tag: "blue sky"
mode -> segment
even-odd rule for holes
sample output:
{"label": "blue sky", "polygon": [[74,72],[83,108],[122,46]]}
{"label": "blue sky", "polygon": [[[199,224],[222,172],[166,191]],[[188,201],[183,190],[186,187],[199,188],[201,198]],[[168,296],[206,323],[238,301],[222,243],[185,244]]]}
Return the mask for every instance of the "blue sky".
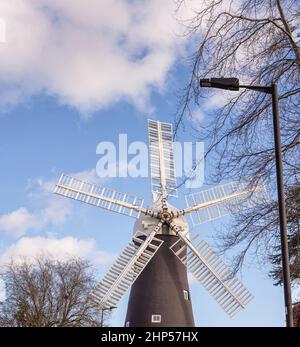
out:
{"label": "blue sky", "polygon": [[[21,0],[0,5],[0,16],[6,24],[5,39],[0,45],[0,106],[0,150],[1,166],[0,177],[1,193],[0,216],[0,262],[4,264],[10,257],[31,256],[45,250],[57,257],[64,257],[66,253],[86,257],[94,263],[100,277],[115,257],[129,241],[134,221],[129,218],[52,195],[52,188],[62,172],[112,187],[118,190],[145,197],[146,203],[150,201],[150,180],[146,178],[100,178],[94,173],[99,157],[95,151],[99,142],[110,141],[117,145],[119,133],[128,134],[128,142],[139,141],[147,142],[147,117],[173,123],[178,101],[177,95],[186,82],[189,70],[186,60],[190,45],[186,38],[178,36],[182,30],[173,17],[174,6],[172,1],[148,1],[142,6],[138,1],[112,1],[101,2],[92,1],[89,9],[80,1],[66,2],[43,0],[38,2]],[[242,280],[255,297],[245,311],[230,319],[198,283],[191,283],[192,300],[196,324],[200,326],[284,326],[283,290],[273,286],[268,276],[253,264],[243,269]],[[205,114],[221,103],[223,96],[219,94],[194,112],[194,121],[205,121]],[[125,317],[127,300],[126,295],[112,315],[112,326],[122,326]],[[213,229],[207,224],[197,229],[209,243],[213,245]],[[180,141],[191,141],[188,129],[179,136]],[[183,206],[183,198],[172,202],[177,206]],[[116,19],[112,22],[108,14],[113,11]],[[209,166],[205,173],[209,176]]]}

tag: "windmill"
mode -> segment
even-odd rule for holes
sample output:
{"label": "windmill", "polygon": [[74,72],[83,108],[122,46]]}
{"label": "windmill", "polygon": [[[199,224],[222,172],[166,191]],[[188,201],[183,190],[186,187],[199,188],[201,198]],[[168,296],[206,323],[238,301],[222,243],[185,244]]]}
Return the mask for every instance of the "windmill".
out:
{"label": "windmill", "polygon": [[130,217],[136,218],[133,234],[131,240],[90,295],[91,299],[103,309],[116,306],[127,291],[131,287],[125,322],[125,326],[194,326],[194,322],[187,275],[187,268],[200,283],[204,286],[230,317],[245,307],[253,297],[245,287],[232,273],[222,260],[218,257],[204,240],[198,241],[199,234],[190,239],[189,225],[184,216],[189,214],[193,225],[203,223],[221,217],[230,212],[254,203],[263,196],[264,186],[249,187],[246,183],[231,183],[185,196],[187,207],[180,210],[168,203],[168,197],[177,197],[177,192],[173,146],[173,133],[171,124],[148,119],[148,137],[150,157],[152,196],[152,202],[147,208],[143,207],[143,199],[90,183],[62,174],[55,188],[54,193]]}

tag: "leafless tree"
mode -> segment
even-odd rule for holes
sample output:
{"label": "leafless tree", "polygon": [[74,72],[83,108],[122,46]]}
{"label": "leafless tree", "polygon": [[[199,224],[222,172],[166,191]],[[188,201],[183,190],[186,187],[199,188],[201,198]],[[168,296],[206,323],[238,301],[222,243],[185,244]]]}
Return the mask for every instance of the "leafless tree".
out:
{"label": "leafless tree", "polygon": [[12,262],[4,267],[0,278],[5,282],[6,294],[6,300],[0,304],[0,326],[25,327],[64,327],[101,326],[101,311],[93,302],[88,299],[88,295],[95,284],[95,280],[91,265],[86,261],[79,258],[74,258],[62,261],[52,259],[51,257],[43,255],[37,258],[35,262],[29,262],[25,260],[21,262]]}
{"label": "leafless tree", "polygon": [[[299,218],[300,212],[300,187],[296,187],[290,194],[291,198],[287,194],[287,211],[288,209],[287,221],[289,228],[289,253],[290,259],[291,279],[294,284],[298,287],[297,280],[300,279],[300,231],[299,233],[300,226],[300,222]],[[282,284],[283,278],[281,268],[281,256],[280,249],[279,245],[274,248],[275,252],[271,256],[271,261],[274,266],[271,274],[275,281],[275,284]]]}
{"label": "leafless tree", "polygon": [[[225,251],[229,249],[236,250],[233,262],[236,270],[242,266],[246,254],[254,256],[255,260],[262,260],[263,264],[278,251],[279,239],[278,216],[276,198],[275,159],[272,128],[271,99],[269,95],[246,90],[235,92],[223,91],[226,100],[222,106],[214,108],[199,124],[193,119],[194,109],[201,108],[207,96],[211,96],[212,90],[201,90],[199,83],[200,78],[218,77],[238,77],[243,84],[262,85],[270,85],[273,81],[278,83],[280,98],[280,112],[285,184],[289,219],[289,238],[298,241],[300,232],[299,226],[300,212],[299,204],[300,158],[299,144],[300,126],[300,52],[299,43],[300,23],[300,2],[295,0],[204,0],[198,2],[198,7],[190,19],[184,22],[187,29],[187,35],[191,35],[196,43],[197,49],[192,59],[191,77],[183,93],[178,113],[176,117],[175,132],[188,120],[198,139],[206,142],[206,160],[210,164],[212,175],[209,182],[217,183],[223,180],[231,180],[248,179],[253,186],[265,181],[270,193],[270,200],[262,205],[257,206],[235,216],[233,226],[219,235],[221,250]],[[191,6],[191,2],[187,0],[179,0],[178,7]],[[297,255],[299,262],[299,242]]]}
{"label": "leafless tree", "polygon": [[296,303],[293,308],[294,323],[294,327],[299,327],[300,329],[300,303]]}

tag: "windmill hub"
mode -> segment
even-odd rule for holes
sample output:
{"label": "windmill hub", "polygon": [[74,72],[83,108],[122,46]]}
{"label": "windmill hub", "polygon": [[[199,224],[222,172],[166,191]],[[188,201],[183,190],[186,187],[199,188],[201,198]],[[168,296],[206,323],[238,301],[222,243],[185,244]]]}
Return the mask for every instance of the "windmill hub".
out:
{"label": "windmill hub", "polygon": [[170,222],[172,220],[173,216],[171,213],[167,211],[163,211],[160,216],[160,217],[163,222]]}
{"label": "windmill hub", "polygon": [[163,223],[163,226],[159,228],[157,234],[161,234],[176,235],[176,232],[169,227],[169,224],[173,222],[182,230],[188,233],[189,228],[188,223],[183,216],[177,217],[178,209],[174,206],[167,202],[162,209],[162,203],[161,198],[150,204],[146,209],[153,212],[147,215],[141,214],[137,220],[134,227],[133,234],[140,232],[147,234],[151,232],[153,228],[159,221]]}

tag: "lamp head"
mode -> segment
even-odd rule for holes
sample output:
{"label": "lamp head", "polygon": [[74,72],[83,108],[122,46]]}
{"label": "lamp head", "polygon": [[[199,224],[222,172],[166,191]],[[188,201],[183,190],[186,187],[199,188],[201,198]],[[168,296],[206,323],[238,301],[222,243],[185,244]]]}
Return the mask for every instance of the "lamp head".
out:
{"label": "lamp head", "polygon": [[219,89],[232,90],[236,91],[239,90],[239,79],[237,78],[212,78],[208,79],[200,79],[200,87],[216,88]]}

